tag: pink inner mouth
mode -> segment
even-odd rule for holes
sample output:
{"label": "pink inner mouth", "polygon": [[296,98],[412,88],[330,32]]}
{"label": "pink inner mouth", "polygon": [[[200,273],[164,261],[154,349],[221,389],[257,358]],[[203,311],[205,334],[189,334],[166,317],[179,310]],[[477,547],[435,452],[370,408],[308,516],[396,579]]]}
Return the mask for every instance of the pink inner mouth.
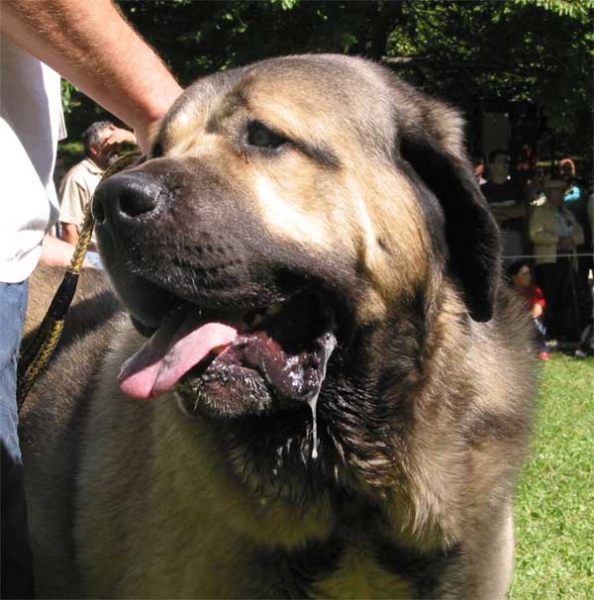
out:
{"label": "pink inner mouth", "polygon": [[119,375],[120,389],[133,398],[146,399],[156,397],[172,389],[182,376],[203,360],[216,348],[230,344],[238,336],[237,328],[216,322],[200,324],[200,310],[194,309],[189,312],[175,311],[142,347],[129,359],[123,365]]}
{"label": "pink inner mouth", "polygon": [[[141,399],[154,398],[170,390],[186,375],[213,381],[213,376],[220,382],[230,381],[229,375],[239,367],[242,373],[252,373],[251,377],[259,377],[274,391],[276,396],[288,400],[306,400],[319,392],[325,376],[327,363],[336,345],[333,322],[320,304],[295,303],[279,317],[268,321],[262,329],[246,333],[244,324],[225,324],[218,322],[204,322],[200,309],[187,307],[174,311],[152,336],[122,367],[119,377],[120,388],[129,396]],[[217,355],[212,361],[206,360],[213,357],[215,350]]]}

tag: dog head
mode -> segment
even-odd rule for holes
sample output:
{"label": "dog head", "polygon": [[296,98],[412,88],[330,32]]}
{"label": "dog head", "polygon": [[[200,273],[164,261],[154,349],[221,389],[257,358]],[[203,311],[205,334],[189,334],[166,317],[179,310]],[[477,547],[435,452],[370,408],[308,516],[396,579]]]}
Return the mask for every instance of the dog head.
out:
{"label": "dog head", "polygon": [[100,249],[114,286],[140,331],[151,338],[123,368],[122,386],[131,396],[148,397],[174,389],[186,413],[209,419],[220,429],[233,464],[250,482],[274,493],[312,493],[331,484],[343,487],[385,485],[393,473],[395,433],[415,411],[409,400],[423,383],[428,363],[440,335],[435,322],[447,303],[462,326],[491,318],[498,275],[500,245],[497,228],[480,193],[463,148],[462,122],[456,110],[425,96],[372,62],[340,56],[320,55],[273,59],[202,79],[187,89],[165,118],[150,153],[142,163],[105,181],[96,192],[93,206]]}

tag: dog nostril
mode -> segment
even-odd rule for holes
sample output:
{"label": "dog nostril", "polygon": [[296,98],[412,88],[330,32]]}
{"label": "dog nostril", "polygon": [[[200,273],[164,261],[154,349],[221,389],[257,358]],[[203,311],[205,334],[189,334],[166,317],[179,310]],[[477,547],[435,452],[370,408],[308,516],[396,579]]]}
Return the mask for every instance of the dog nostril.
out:
{"label": "dog nostril", "polygon": [[117,205],[120,215],[128,217],[135,218],[152,211],[156,208],[161,198],[161,186],[150,179],[137,177],[135,178],[128,177],[122,180],[122,184],[117,191]]}
{"label": "dog nostril", "polygon": [[124,173],[115,175],[99,185],[93,199],[92,212],[96,222],[99,225],[115,224],[122,219],[126,221],[139,218],[155,210],[163,199],[163,190],[160,182],[150,175],[134,173]]}
{"label": "dog nostril", "polygon": [[122,191],[119,198],[119,204],[120,212],[131,217],[135,217],[151,211],[156,207],[157,201],[157,195],[153,189],[136,188],[132,187]]}

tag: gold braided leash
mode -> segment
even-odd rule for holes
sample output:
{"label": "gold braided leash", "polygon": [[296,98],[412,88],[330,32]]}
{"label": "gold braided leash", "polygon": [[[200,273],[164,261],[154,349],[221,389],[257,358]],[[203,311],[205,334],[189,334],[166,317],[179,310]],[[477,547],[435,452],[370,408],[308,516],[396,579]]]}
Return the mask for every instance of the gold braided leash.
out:
{"label": "gold braided leash", "polygon": [[[20,410],[28,394],[36,380],[46,367],[57,346],[63,330],[66,314],[74,296],[83,262],[90,243],[94,225],[94,219],[91,212],[92,198],[85,210],[85,216],[78,242],[67,270],[39,328],[32,340],[20,353],[17,375],[17,403]],[[129,166],[140,156],[140,152],[132,152],[123,156],[106,170],[102,177],[101,182]]]}

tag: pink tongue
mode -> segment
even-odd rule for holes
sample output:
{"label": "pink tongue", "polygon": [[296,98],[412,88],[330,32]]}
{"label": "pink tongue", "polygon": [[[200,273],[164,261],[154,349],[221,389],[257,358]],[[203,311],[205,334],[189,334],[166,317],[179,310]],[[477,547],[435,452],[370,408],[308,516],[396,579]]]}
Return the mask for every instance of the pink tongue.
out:
{"label": "pink tongue", "polygon": [[133,356],[124,363],[118,377],[121,390],[129,396],[142,399],[147,399],[161,395],[172,388],[180,378],[208,355],[214,348],[231,343],[237,337],[237,330],[230,326],[218,323],[208,323],[200,326],[200,311],[195,309],[187,313],[180,311],[174,313]]}

